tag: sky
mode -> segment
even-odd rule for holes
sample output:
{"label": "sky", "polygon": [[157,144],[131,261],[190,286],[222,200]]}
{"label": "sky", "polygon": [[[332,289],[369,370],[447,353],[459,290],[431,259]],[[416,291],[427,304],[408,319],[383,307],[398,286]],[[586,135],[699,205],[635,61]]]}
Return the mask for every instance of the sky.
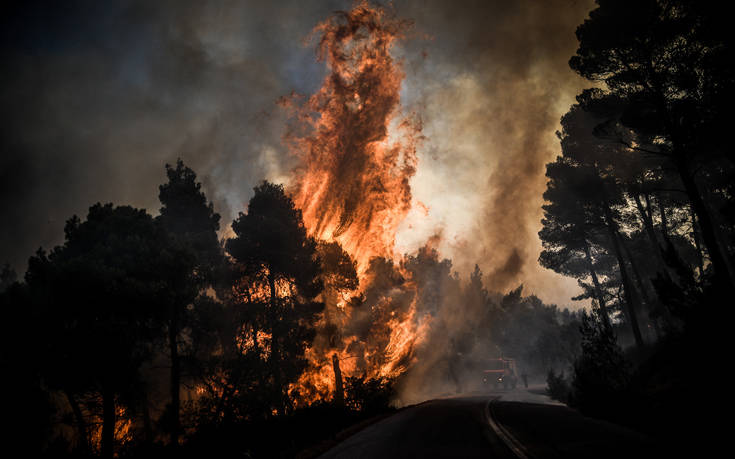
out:
{"label": "sky", "polygon": [[[223,236],[229,223],[246,207],[254,186],[264,179],[288,184],[297,161],[282,142],[288,115],[276,102],[293,92],[308,95],[318,88],[327,71],[308,39],[310,31],[334,11],[350,9],[352,1],[112,1],[24,2],[6,4],[0,17],[0,108],[0,263],[9,262],[22,274],[28,257],[40,247],[48,249],[62,242],[64,222],[74,214],[82,216],[96,202],[127,204],[158,213],[158,186],[166,180],[164,165],[180,158],[196,171],[205,191],[222,217]],[[397,251],[412,252],[434,235],[441,235],[437,247],[463,277],[478,263],[490,289],[505,292],[523,283],[525,294],[534,293],[546,302],[578,308],[569,298],[579,293],[575,281],[541,268],[536,261],[542,246],[537,236],[541,226],[545,165],[561,153],[555,132],[561,117],[588,83],[571,71],[567,64],[577,47],[574,31],[595,5],[579,0],[396,1],[389,7],[399,17],[414,21],[410,34],[393,49],[406,74],[401,93],[404,113],[415,113],[422,120],[424,138],[418,150],[418,166],[411,183],[415,205],[398,236]]]}

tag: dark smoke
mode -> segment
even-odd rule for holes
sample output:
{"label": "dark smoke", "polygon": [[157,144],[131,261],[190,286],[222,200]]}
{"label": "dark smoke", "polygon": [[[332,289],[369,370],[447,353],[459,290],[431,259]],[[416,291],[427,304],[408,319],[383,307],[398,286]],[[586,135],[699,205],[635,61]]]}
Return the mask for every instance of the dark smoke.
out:
{"label": "dark smoke", "polygon": [[[592,7],[592,2],[559,0],[539,2],[466,1],[432,3],[430,8],[420,8],[425,2],[409,2],[398,5],[399,12],[413,18],[419,35],[428,34],[431,38],[420,44],[429,56],[425,59],[413,59],[407,78],[408,92],[423,117],[426,146],[419,158],[419,176],[424,167],[434,171],[428,184],[416,183],[414,194],[435,212],[445,215],[445,243],[439,247],[443,254],[451,257],[460,272],[468,273],[476,262],[488,275],[486,280],[492,289],[503,290],[523,282],[544,298],[565,303],[576,288],[570,283],[560,290],[558,277],[539,269],[537,262],[540,246],[536,234],[540,227],[541,195],[545,186],[544,165],[559,153],[558,142],[554,135],[560,118],[584,83],[569,70],[567,62],[577,45],[574,30]],[[431,199],[437,196],[452,203],[443,209]],[[410,50],[406,55],[417,55],[419,50]]]}
{"label": "dark smoke", "polygon": [[[0,36],[2,120],[0,124],[0,264],[8,260],[22,273],[27,258],[39,245],[49,247],[61,241],[63,222],[73,214],[83,214],[92,202],[107,201],[158,210],[157,185],[165,180],[163,165],[181,156],[197,172],[225,223],[243,209],[255,184],[264,177],[284,181],[294,166],[281,141],[287,116],[274,102],[292,91],[311,95],[325,75],[311,48],[300,45],[314,26],[336,10],[350,10],[351,1],[224,2],[119,0],[108,2],[82,1],[59,2],[27,1],[4,5]],[[440,230],[445,237],[438,248],[464,274],[478,262],[493,288],[508,289],[521,281],[548,301],[566,302],[576,287],[558,288],[560,278],[539,269],[536,260],[540,245],[535,235],[540,217],[543,165],[559,152],[553,133],[581,83],[565,65],[576,45],[573,31],[593,5],[582,1],[414,1],[395,2],[396,15],[414,21],[414,35],[402,44],[405,78],[402,99],[423,118],[426,140],[421,150],[411,194],[429,207],[430,224],[415,224],[405,232],[412,252]],[[515,252],[519,262],[508,262]]]}

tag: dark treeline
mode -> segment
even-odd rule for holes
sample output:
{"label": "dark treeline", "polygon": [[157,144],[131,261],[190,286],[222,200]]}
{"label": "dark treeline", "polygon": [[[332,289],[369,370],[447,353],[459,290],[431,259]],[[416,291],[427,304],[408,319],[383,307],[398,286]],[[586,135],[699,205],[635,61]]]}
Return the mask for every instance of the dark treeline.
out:
{"label": "dark treeline", "polygon": [[579,298],[591,298],[593,313],[583,318],[583,349],[570,375],[549,374],[550,391],[584,412],[614,419],[659,435],[693,436],[686,430],[702,426],[711,400],[700,397],[705,386],[718,380],[720,346],[730,321],[734,289],[733,257],[735,246],[735,166],[728,132],[735,80],[731,27],[717,2],[597,0],[598,6],[577,30],[579,48],[570,61],[571,68],[596,85],[577,96],[577,102],[561,120],[561,156],[547,166],[548,187],[545,193],[541,265],[577,279],[584,292]]}
{"label": "dark treeline", "polygon": [[[265,182],[256,188],[246,214],[242,214],[231,224],[236,235],[225,243],[217,238],[220,218],[202,192],[194,172],[180,161],[174,166],[166,166],[168,182],[160,186],[161,215],[153,217],[144,210],[109,204],[92,206],[85,220],[74,216],[64,225],[65,243],[48,252],[41,249],[31,257],[22,283],[8,266],[3,267],[0,300],[6,326],[3,335],[3,393],[12,398],[11,411],[18,420],[18,434],[11,441],[31,454],[123,455],[155,452],[164,445],[171,454],[196,453],[197,440],[211,450],[217,443],[204,439],[212,429],[238,421],[251,423],[245,433],[232,438],[242,452],[256,453],[260,446],[277,452],[298,450],[301,440],[296,436],[293,444],[276,444],[273,433],[263,436],[261,423],[292,410],[288,388],[305,368],[304,350],[314,337],[314,321],[325,305],[316,299],[322,291],[324,277],[356,276],[351,259],[337,247],[337,261],[346,261],[348,268],[337,273],[321,262],[316,241],[307,236],[300,214],[281,186]],[[355,409],[362,408],[359,400],[362,384],[354,383],[347,388]],[[337,411],[335,425],[357,414]],[[289,421],[303,427],[315,423],[298,418]],[[289,430],[310,434],[309,427]],[[321,428],[330,433],[329,418]]]}
{"label": "dark treeline", "polygon": [[522,286],[504,295],[486,291],[478,268],[464,285],[449,261],[428,247],[404,258],[400,265],[385,259],[373,258],[367,273],[369,284],[350,300],[365,334],[362,342],[388,341],[391,311],[417,301],[417,320],[431,320],[431,326],[414,352],[408,353],[401,376],[393,379],[340,372],[335,361],[335,392],[305,399],[297,381],[311,364],[304,355],[308,346],[320,347],[326,358],[336,358],[339,337],[344,331],[326,317],[325,305],[359,287],[355,261],[338,245],[309,238],[299,211],[281,186],[264,182],[255,189],[246,211],[232,222],[234,237],[219,241],[220,218],[204,194],[194,172],[179,160],[175,166],[166,165],[168,181],[159,187],[160,211],[158,217],[129,206],[93,204],[84,220],[74,215],[64,226],[64,243],[48,251],[40,249],[30,258],[23,280],[8,266],[3,267],[0,301],[6,325],[2,338],[3,390],[9,397],[9,411],[18,421],[11,443],[37,454],[111,457],[150,455],[199,456],[217,451],[254,457],[311,457],[338,432],[365,419],[390,412],[391,406],[480,388],[482,367],[488,358],[515,357],[525,372],[541,376],[548,370],[568,368],[578,356],[580,315],[548,306],[534,296],[522,297]]}

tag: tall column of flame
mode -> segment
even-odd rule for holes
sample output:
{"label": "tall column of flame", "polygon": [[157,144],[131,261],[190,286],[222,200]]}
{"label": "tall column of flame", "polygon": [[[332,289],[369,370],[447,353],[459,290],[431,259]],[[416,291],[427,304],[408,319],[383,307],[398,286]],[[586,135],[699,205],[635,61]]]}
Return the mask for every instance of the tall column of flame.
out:
{"label": "tall column of flame", "polygon": [[409,180],[416,171],[416,142],[419,132],[418,124],[409,118],[399,120],[400,89],[404,74],[400,66],[391,56],[391,47],[407,28],[408,23],[387,17],[385,11],[362,2],[349,12],[340,12],[316,27],[312,33],[320,36],[317,49],[319,59],[325,61],[329,71],[320,89],[299,108],[300,119],[308,123],[311,133],[302,137],[291,137],[292,146],[304,165],[295,172],[294,202],[302,209],[304,221],[311,234],[321,239],[335,239],[357,260],[360,271],[364,272],[371,257],[378,256],[392,258],[396,230],[412,205]]}
{"label": "tall column of flame", "polygon": [[[371,284],[370,260],[377,257],[395,261],[396,270],[401,268],[394,250],[396,231],[411,207],[411,191],[409,181],[416,171],[416,145],[420,138],[421,124],[411,117],[400,115],[400,90],[404,74],[400,64],[390,55],[393,44],[403,37],[411,23],[394,18],[383,9],[361,1],[350,12],[338,12],[315,28],[312,36],[318,36],[317,55],[326,64],[329,72],[318,91],[300,105],[295,97],[284,99],[284,105],[294,110],[300,132],[291,132],[287,139],[292,151],[301,159],[301,165],[293,174],[291,191],[295,204],[302,209],[304,222],[311,235],[323,240],[336,240],[356,261],[362,292]],[[360,314],[364,323],[364,311],[351,311],[342,300],[339,305],[328,302],[323,322],[337,323],[342,329],[340,343],[320,344],[319,336],[307,354],[312,364],[295,388],[306,399],[322,398],[334,387],[330,352],[338,354],[346,376],[396,376],[405,370],[415,343],[422,333],[415,319],[415,287],[407,279],[396,291],[383,293],[374,303],[363,305],[373,311],[368,338],[348,335]]]}

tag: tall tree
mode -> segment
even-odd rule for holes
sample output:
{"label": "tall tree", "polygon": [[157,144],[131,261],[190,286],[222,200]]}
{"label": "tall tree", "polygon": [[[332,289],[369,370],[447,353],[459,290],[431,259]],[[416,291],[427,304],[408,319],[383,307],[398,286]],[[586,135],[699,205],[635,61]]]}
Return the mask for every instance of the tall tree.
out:
{"label": "tall tree", "polygon": [[682,0],[597,0],[598,6],[577,30],[580,47],[570,61],[570,66],[581,75],[591,80],[606,83],[607,91],[623,100],[625,107],[619,122],[637,133],[638,139],[631,149],[665,158],[677,173],[699,222],[703,242],[707,249],[714,269],[715,284],[733,292],[733,277],[729,271],[728,254],[722,247],[717,228],[717,211],[707,206],[707,189],[697,176],[706,173],[733,176],[733,156],[726,133],[735,89],[735,73],[730,64],[734,56],[729,23],[716,11],[717,2],[693,2]]}
{"label": "tall tree", "polygon": [[177,446],[181,429],[179,420],[181,376],[180,345],[180,334],[186,323],[185,316],[187,308],[207,285],[213,282],[216,269],[221,265],[222,251],[217,238],[220,216],[214,212],[213,204],[208,202],[194,171],[185,165],[182,160],[178,159],[175,167],[166,163],[168,182],[159,186],[159,199],[162,205],[158,220],[170,236],[173,250],[179,254],[165,273],[170,289],[170,297],[168,303],[167,333],[171,364],[170,379],[170,393],[171,397],[170,412],[170,443]]}
{"label": "tall tree", "polygon": [[43,319],[50,333],[44,340],[50,369],[58,369],[48,381],[70,393],[92,389],[101,395],[103,421],[101,451],[103,457],[113,457],[117,405],[121,396],[131,396],[129,389],[136,384],[140,365],[150,357],[152,344],[160,330],[159,302],[165,298],[159,273],[163,270],[168,237],[145,211],[126,206],[98,205],[90,207],[86,222],[74,216],[65,224],[65,244],[56,248],[47,256],[42,250],[30,260],[26,280],[43,308]]}
{"label": "tall tree", "polygon": [[608,299],[600,276],[610,272],[612,260],[601,244],[600,229],[604,227],[602,216],[595,212],[596,207],[587,202],[588,193],[589,171],[584,171],[567,158],[559,157],[556,162],[547,165],[547,176],[549,180],[544,196],[546,203],[543,207],[544,211],[543,226],[539,234],[544,249],[539,256],[540,264],[561,274],[581,279],[590,278],[592,283],[590,290],[592,298],[596,300],[600,318],[606,327],[611,327],[608,306]]}
{"label": "tall tree", "polygon": [[[337,241],[328,242],[320,241],[317,247],[318,254],[321,261],[322,278],[324,286],[321,298],[325,304],[325,308],[319,324],[319,332],[312,348],[312,358],[328,363],[330,358],[334,359],[334,351],[341,349],[350,316],[344,308],[356,306],[361,303],[361,296],[353,295],[359,284],[356,267],[356,263]],[[339,362],[332,360],[332,367],[339,368]],[[343,396],[343,392],[335,391],[336,397]]]}
{"label": "tall tree", "polygon": [[[59,387],[49,380],[49,363],[54,363],[48,352],[48,344],[54,340],[47,333],[53,331],[41,308],[36,307],[31,297],[27,284],[13,281],[0,290],[0,309],[3,315],[3,331],[0,335],[0,364],[3,370],[3,376],[0,380],[0,391],[5,395],[3,408],[6,418],[13,421],[6,423],[4,434],[4,442],[9,450],[23,451],[28,456],[43,457],[55,433],[53,428],[58,420],[57,404],[53,392]],[[78,450],[84,450],[83,436],[79,436]],[[16,276],[10,275],[5,279],[12,280]]]}
{"label": "tall tree", "polygon": [[[596,92],[588,91],[578,97],[579,102],[562,119],[563,131],[559,134],[563,155],[547,167],[547,174],[551,179],[545,197],[552,202],[545,207],[544,228],[540,234],[548,247],[552,248],[551,244],[557,237],[556,248],[552,251],[546,250],[539,259],[544,263],[559,267],[559,255],[564,254],[564,248],[558,248],[559,242],[568,249],[576,247],[583,248],[588,266],[592,266],[589,256],[589,240],[592,234],[599,237],[606,233],[604,245],[609,253],[615,257],[622,287],[624,310],[636,342],[640,347],[643,343],[638,318],[640,303],[631,273],[626,262],[623,249],[620,209],[627,206],[624,178],[631,167],[631,155],[624,148],[601,141],[594,135],[596,123],[595,117],[585,111],[589,95]],[[601,314],[602,323],[607,326],[606,314]],[[600,288],[592,275],[595,291]],[[557,239],[562,235],[568,236],[562,240]],[[598,303],[602,296],[598,293]]]}
{"label": "tall tree", "polygon": [[242,268],[250,283],[249,291],[252,302],[263,304],[261,322],[270,336],[268,353],[269,375],[273,389],[274,409],[281,414],[286,410],[288,399],[287,386],[296,380],[306,366],[304,355],[305,348],[314,338],[314,323],[325,305],[315,300],[322,290],[321,266],[317,251],[317,241],[308,236],[302,220],[301,211],[295,208],[293,201],[286,195],[282,186],[265,181],[254,189],[255,193],[249,202],[247,214],[240,213],[231,226],[237,237],[227,240],[226,249]]}

